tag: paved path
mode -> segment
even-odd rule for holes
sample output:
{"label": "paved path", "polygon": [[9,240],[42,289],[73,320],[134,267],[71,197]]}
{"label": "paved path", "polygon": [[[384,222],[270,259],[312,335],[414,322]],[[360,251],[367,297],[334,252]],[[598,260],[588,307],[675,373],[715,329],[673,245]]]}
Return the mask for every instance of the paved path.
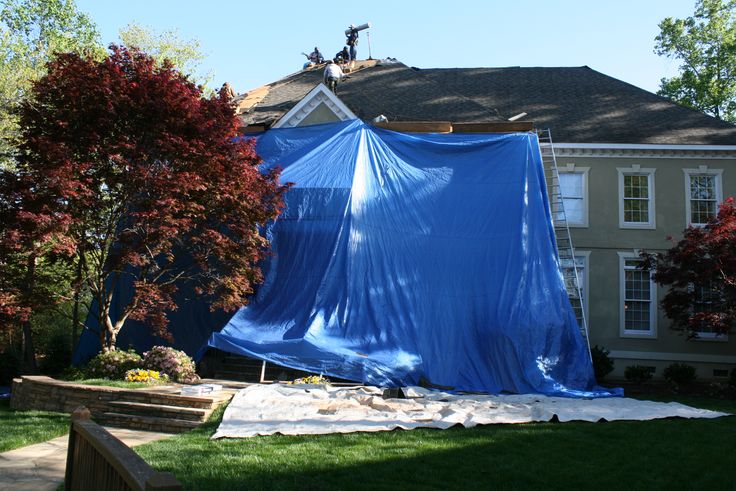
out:
{"label": "paved path", "polygon": [[[67,453],[68,435],[40,443],[13,450],[0,454],[0,491],[54,491],[64,480],[65,465]],[[174,436],[171,434],[115,428],[105,428],[112,434],[131,447]]]}

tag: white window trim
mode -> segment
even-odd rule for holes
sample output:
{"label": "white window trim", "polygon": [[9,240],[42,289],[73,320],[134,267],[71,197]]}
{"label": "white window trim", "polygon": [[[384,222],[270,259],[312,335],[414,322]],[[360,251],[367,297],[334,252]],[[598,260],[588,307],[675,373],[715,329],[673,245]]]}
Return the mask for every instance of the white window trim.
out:
{"label": "white window trim", "polygon": [[683,169],[685,188],[685,222],[686,226],[703,227],[706,223],[693,223],[690,221],[691,213],[691,196],[690,177],[694,175],[712,175],[716,176],[716,204],[719,205],[723,202],[722,185],[722,179],[723,169],[709,169],[707,165],[702,165],[695,169],[691,168]]}
{"label": "white window trim", "polygon": [[566,220],[569,227],[574,228],[588,228],[589,224],[589,205],[588,182],[588,174],[591,167],[583,167],[568,163],[569,164],[563,165],[558,167],[558,174],[573,173],[577,173],[582,174],[583,186],[583,220],[579,222],[574,222],[570,220],[566,212]]}
{"label": "white window trim", "polygon": [[271,128],[286,128],[298,126],[320,103],[324,103],[335,115],[341,121],[358,119],[356,115],[333,93],[322,83],[319,83],[291,109],[278,120]]}
{"label": "white window trim", "polygon": [[[619,218],[619,228],[624,229],[656,229],[655,200],[655,182],[654,175],[657,169],[653,168],[642,168],[638,165],[632,165],[631,167],[625,168],[617,168],[618,174],[618,196]],[[649,196],[648,203],[648,208],[649,222],[624,222],[624,175],[646,175],[648,178]]]}
{"label": "white window trim", "polygon": [[625,291],[626,287],[625,280],[625,259],[640,259],[638,251],[628,252],[617,252],[619,259],[619,296],[620,338],[632,338],[657,339],[657,319],[658,311],[657,288],[656,284],[650,274],[650,289],[651,293],[650,300],[651,305],[650,312],[650,330],[647,332],[636,330],[625,330]]}

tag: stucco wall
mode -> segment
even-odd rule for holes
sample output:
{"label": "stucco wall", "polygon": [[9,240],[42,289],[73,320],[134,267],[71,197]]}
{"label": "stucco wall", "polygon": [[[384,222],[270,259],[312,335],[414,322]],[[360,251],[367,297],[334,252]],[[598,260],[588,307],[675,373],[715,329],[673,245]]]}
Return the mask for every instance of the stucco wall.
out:
{"label": "stucco wall", "polygon": [[[617,373],[622,373],[625,366],[648,360],[657,361],[645,364],[658,367],[657,374],[661,374],[661,368],[678,359],[698,366],[700,377],[712,377],[714,368],[729,368],[736,364],[736,332],[726,340],[688,340],[680,333],[670,329],[670,322],[660,309],[657,318],[657,336],[652,339],[635,339],[623,337],[620,332],[621,313],[619,252],[631,252],[635,249],[658,251],[670,248],[669,235],[679,240],[686,225],[686,194],[684,169],[690,169],[705,165],[710,169],[722,169],[723,198],[736,195],[736,159],[678,158],[557,157],[558,166],[564,167],[568,164],[591,168],[588,172],[588,228],[574,227],[571,232],[576,251],[589,251],[588,274],[588,313],[591,345],[602,345],[616,354],[622,352],[631,359],[622,359],[617,362]],[[628,168],[634,165],[656,169],[654,176],[656,229],[646,230],[619,228],[619,180],[617,168]],[[660,301],[666,291],[658,287],[657,296]],[[633,360],[634,351],[642,355],[638,360]]]}

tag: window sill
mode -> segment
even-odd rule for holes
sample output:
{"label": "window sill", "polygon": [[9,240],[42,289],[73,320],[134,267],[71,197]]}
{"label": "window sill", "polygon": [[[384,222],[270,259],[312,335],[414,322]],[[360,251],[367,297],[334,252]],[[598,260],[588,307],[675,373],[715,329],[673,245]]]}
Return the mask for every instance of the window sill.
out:
{"label": "window sill", "polygon": [[643,339],[656,340],[657,338],[656,333],[639,331],[625,331],[620,333],[620,338],[635,339]]}
{"label": "window sill", "polygon": [[622,229],[648,230],[652,230],[656,229],[656,224],[652,223],[624,223],[619,223],[619,228]]}

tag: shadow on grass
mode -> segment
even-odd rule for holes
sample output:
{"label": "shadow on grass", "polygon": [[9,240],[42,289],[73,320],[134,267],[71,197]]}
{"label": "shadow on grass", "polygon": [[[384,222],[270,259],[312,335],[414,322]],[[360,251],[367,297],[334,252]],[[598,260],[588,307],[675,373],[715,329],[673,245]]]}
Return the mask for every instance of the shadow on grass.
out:
{"label": "shadow on grass", "polygon": [[709,420],[689,420],[675,419],[646,422],[579,423],[540,423],[517,425],[496,425],[467,429],[394,431],[388,432],[296,437],[276,436],[226,440],[209,440],[221,417],[221,411],[204,426],[192,432],[138,448],[138,452],[157,469],[173,472],[189,489],[235,490],[242,489],[417,489],[536,488],[559,489],[600,487],[605,489],[642,488],[732,489],[736,484],[733,469],[736,464],[736,416]]}
{"label": "shadow on grass", "polygon": [[0,452],[6,451],[41,442],[66,434],[69,428],[70,421],[68,414],[39,411],[12,411],[9,406],[9,400],[0,400]]}

